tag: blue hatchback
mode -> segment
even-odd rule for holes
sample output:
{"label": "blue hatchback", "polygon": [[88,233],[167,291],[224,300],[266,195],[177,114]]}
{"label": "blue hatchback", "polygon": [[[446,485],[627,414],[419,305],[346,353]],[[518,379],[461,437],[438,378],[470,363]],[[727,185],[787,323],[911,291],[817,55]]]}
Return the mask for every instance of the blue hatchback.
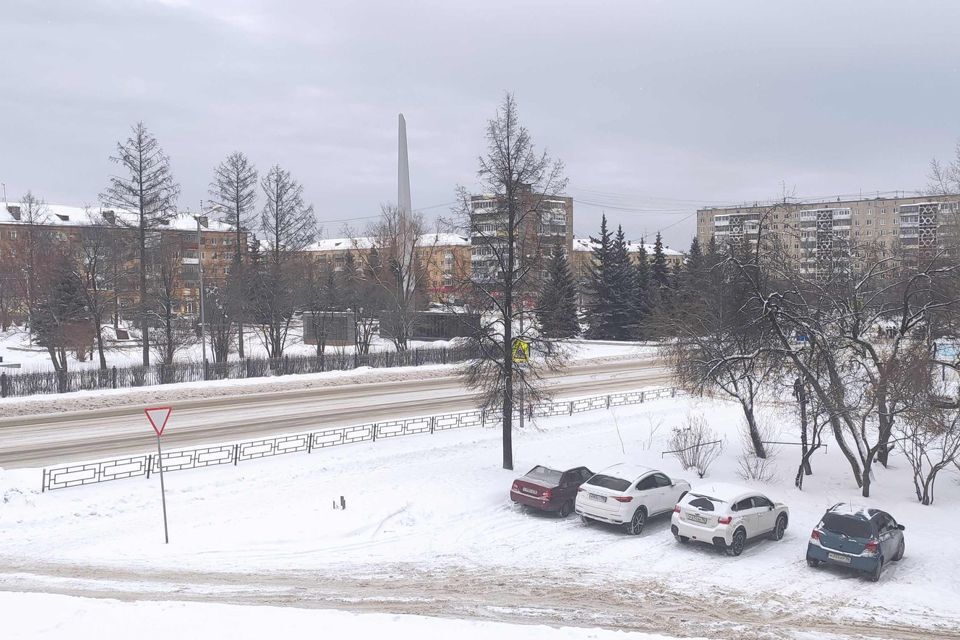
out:
{"label": "blue hatchback", "polygon": [[806,555],[807,562],[812,568],[824,563],[850,568],[867,574],[872,581],[878,581],[885,563],[900,560],[905,552],[904,526],[897,523],[891,515],[879,509],[868,509],[841,503],[829,508],[811,534]]}

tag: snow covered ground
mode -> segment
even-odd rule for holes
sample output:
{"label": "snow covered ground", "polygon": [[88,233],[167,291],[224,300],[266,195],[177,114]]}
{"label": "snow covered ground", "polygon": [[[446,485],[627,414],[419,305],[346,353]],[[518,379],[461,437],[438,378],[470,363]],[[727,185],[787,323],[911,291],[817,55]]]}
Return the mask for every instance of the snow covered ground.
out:
{"label": "snow covered ground", "polygon": [[[742,637],[799,637],[799,631],[877,634],[873,637],[910,638],[915,627],[933,630],[925,637],[955,637],[960,625],[960,551],[946,536],[955,528],[960,492],[957,474],[945,471],[938,484],[936,505],[924,508],[915,501],[905,465],[896,457],[890,470],[878,469],[873,498],[861,499],[837,450],[817,455],[803,493],[791,486],[798,452],[785,446],[777,459],[777,479],[757,486],[790,506],[792,520],[784,540],[755,542],[738,558],[729,558],[703,546],[679,546],[669,533],[669,519],[652,520],[640,537],[629,537],[616,529],[530,514],[509,503],[508,492],[514,473],[500,469],[499,432],[495,429],[467,429],[291,455],[229,467],[166,474],[171,543],[164,546],[157,476],[39,494],[39,470],[0,471],[0,591],[40,591],[154,600],[187,599],[514,620],[573,626],[592,625],[711,637],[732,637],[737,624],[775,634]],[[584,464],[595,470],[625,458],[698,483],[671,458],[660,459],[671,429],[692,414],[704,415],[726,440],[725,450],[706,479],[738,482],[739,416],[735,406],[715,401],[679,398],[601,412],[545,419],[515,437],[516,467],[520,473],[539,463],[562,467]],[[840,570],[807,568],[803,557],[808,534],[826,508],[840,500],[884,507],[906,526],[907,557],[887,570],[877,585]],[[773,407],[764,410],[767,424],[786,423]],[[343,494],[347,510],[331,508]],[[795,440],[786,430],[778,439]],[[775,635],[782,626],[790,635]]]}

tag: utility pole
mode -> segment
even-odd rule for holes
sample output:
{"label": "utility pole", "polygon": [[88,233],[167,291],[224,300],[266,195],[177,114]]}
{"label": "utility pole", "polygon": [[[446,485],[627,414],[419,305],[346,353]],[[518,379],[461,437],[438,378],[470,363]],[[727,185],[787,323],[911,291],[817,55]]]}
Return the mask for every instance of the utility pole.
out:
{"label": "utility pole", "polygon": [[194,217],[197,223],[197,253],[199,276],[199,294],[200,316],[202,351],[202,363],[204,380],[207,379],[206,331],[205,324],[204,285],[202,254],[202,242],[201,221],[205,222],[206,218],[203,215],[203,202],[201,199],[200,204],[200,215]]}

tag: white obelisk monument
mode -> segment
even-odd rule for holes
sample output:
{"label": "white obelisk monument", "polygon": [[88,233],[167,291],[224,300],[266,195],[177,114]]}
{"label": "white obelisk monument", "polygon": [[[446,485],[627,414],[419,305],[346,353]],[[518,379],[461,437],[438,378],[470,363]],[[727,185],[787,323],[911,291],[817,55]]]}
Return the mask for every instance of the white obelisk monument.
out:
{"label": "white obelisk monument", "polygon": [[398,180],[398,243],[401,253],[400,259],[401,273],[401,287],[405,304],[411,304],[415,285],[415,277],[413,265],[414,259],[414,241],[410,221],[412,214],[408,153],[407,148],[406,123],[403,114],[399,114]]}

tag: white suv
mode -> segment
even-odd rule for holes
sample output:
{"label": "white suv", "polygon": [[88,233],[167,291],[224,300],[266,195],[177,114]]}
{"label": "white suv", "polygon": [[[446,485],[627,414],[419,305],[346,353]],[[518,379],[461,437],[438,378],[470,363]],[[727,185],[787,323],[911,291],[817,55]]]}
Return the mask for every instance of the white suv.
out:
{"label": "white suv", "polygon": [[775,503],[765,496],[751,489],[734,485],[714,484],[693,489],[675,506],[671,521],[671,531],[680,543],[684,543],[693,540],[709,543],[733,556],[740,555],[747,540],[768,534],[774,540],[781,540],[789,520],[789,510],[783,503]]}
{"label": "white suv", "polygon": [[647,518],[662,513],[669,513],[681,496],[691,489],[689,483],[683,480],[674,480],[659,471],[645,467],[621,463],[612,466],[594,475],[585,483],[580,485],[575,504],[575,510],[585,524],[596,521],[622,525],[629,534],[638,535],[642,530]]}

